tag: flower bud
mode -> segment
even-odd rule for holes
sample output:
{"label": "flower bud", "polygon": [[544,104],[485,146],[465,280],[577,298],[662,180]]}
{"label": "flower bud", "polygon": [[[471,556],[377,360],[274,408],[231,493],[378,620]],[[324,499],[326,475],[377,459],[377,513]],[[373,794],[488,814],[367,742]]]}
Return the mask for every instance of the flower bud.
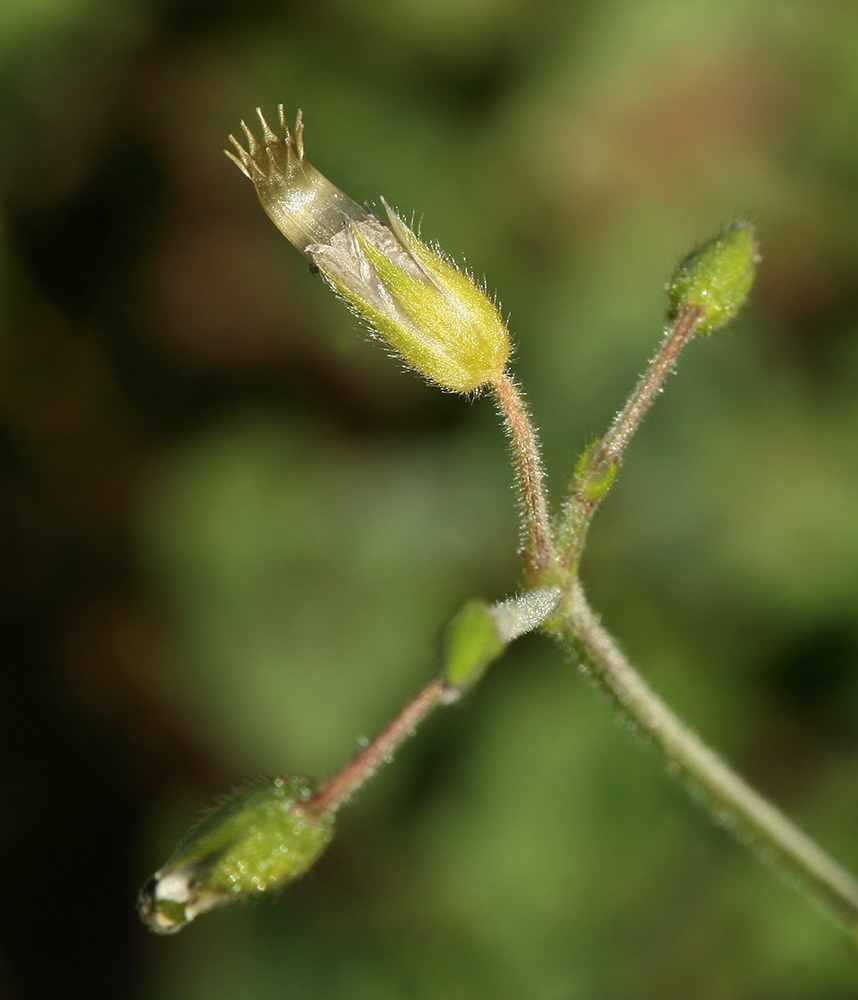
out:
{"label": "flower bud", "polygon": [[333,836],[331,816],[321,818],[308,814],[303,807],[310,795],[309,785],[301,779],[276,778],[263,780],[234,794],[217,807],[194,828],[169,860],[144,886],[138,899],[138,910],[143,921],[156,933],[175,933],[201,913],[222,904],[280,888],[309,869]]}
{"label": "flower bud", "polygon": [[445,628],[443,643],[443,676],[446,684],[456,692],[456,696],[479,681],[489,665],[501,655],[507,645],[502,639],[490,605],[482,600],[476,599],[467,602]]}
{"label": "flower bud", "polygon": [[303,252],[360,320],[411,366],[444,389],[466,393],[495,382],[504,372],[510,353],[509,335],[493,302],[471,278],[458,270],[440,251],[423,243],[383,201],[388,223],[350,199],[308,163],[304,155],[303,123],[299,112],[293,135],[286,127],[283,106],[279,109],[281,136],[274,134],[259,111],[265,146],[261,146],[243,121],[247,151],[233,136],[229,136],[239,155],[226,152],[254,184],[261,204],[284,235]]}
{"label": "flower bud", "polygon": [[695,333],[709,334],[734,318],[744,305],[755,279],[757,266],[761,260],[753,226],[746,221],[736,221],[723,231],[702,244],[682,261],[667,287],[669,299],[668,320],[675,321],[686,307],[698,307],[704,311],[695,326]]}
{"label": "flower bud", "polygon": [[605,497],[616,479],[619,469],[619,459],[615,454],[606,461],[598,462],[597,455],[604,439],[600,437],[595,439],[585,448],[576,465],[573,481],[573,488],[578,497],[588,503],[599,504]]}
{"label": "flower bud", "polygon": [[442,676],[448,686],[447,701],[455,700],[480,680],[488,667],[503,653],[509,643],[546,622],[556,611],[561,591],[555,587],[532,589],[516,598],[490,605],[482,599],[467,601],[446,627],[443,639],[442,662]]}

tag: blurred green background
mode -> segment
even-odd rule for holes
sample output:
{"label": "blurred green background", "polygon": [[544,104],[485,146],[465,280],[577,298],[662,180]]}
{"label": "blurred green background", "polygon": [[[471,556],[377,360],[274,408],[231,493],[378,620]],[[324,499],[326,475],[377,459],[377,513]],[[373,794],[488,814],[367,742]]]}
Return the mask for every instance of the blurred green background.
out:
{"label": "blurred green background", "polygon": [[858,996],[858,953],[852,943],[707,820],[544,639],[522,640],[464,703],[436,716],[341,816],[338,837],[315,871],[279,898],[210,915],[171,940],[149,936],[132,910],[137,888],[163,860],[202,802],[252,773],[330,774],[409,697],[431,672],[438,627],[466,597],[506,597],[517,583],[513,481],[492,404],[439,394],[371,345],[260,211],[250,186],[221,154],[227,133],[258,104],[305,110],[310,160],[357,200],[386,198],[497,289],[517,344],[516,366],[541,429],[556,499],[578,451],[619,408],[661,333],[664,281],[689,246],[740,213],[758,222],[766,259],[751,309],[729,332],[693,345],[632,449],[622,477],[596,522],[584,569],[595,607],[667,701],[848,866],[858,865],[858,4],[830,0],[256,0],[1,0],[0,113],[4,137],[0,231],[0,774],[3,780],[0,996],[154,1000],[435,1000],[669,1000],[844,1000]]}

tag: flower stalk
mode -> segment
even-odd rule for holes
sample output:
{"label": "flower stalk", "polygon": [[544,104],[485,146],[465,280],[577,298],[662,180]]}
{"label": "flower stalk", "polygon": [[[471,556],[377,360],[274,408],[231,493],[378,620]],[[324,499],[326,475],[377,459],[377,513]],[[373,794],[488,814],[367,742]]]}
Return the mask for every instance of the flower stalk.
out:
{"label": "flower stalk", "polygon": [[507,375],[503,375],[492,384],[511,441],[518,482],[521,510],[521,552],[524,580],[528,586],[535,587],[551,583],[550,573],[555,561],[554,542],[551,529],[538,438],[521,395],[512,380]]}
{"label": "flower stalk", "polygon": [[570,496],[560,515],[558,533],[559,558],[562,569],[567,575],[575,570],[580,562],[589,526],[596,511],[615,479],[628,444],[674,369],[682,350],[693,336],[705,313],[704,307],[687,302],[681,308],[675,321],[668,329],[661,345],[635,389],[607,432],[586,449],[577,466]]}
{"label": "flower stalk", "polygon": [[375,773],[382,764],[392,762],[394,753],[405,740],[415,733],[417,727],[433,709],[443,702],[449,688],[442,678],[436,677],[417,694],[386,727],[339,772],[326,782],[307,802],[305,808],[309,814],[320,819],[332,815]]}
{"label": "flower stalk", "polygon": [[349,762],[310,797],[304,807],[307,813],[320,819],[330,817],[385,763],[392,763],[393,756],[404,741],[415,734],[417,728],[436,707],[453,703],[479,682],[488,665],[500,656],[510,642],[542,625],[555,611],[560,595],[559,588],[542,588],[527,591],[521,596],[491,605],[479,600],[468,601],[449,623],[442,640],[441,671],[400,712],[388,725]]}

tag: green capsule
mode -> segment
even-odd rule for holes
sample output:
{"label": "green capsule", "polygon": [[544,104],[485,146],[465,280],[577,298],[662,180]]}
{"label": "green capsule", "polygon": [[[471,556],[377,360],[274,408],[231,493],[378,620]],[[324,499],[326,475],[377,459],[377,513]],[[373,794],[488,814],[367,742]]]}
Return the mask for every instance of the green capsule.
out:
{"label": "green capsule", "polygon": [[304,807],[311,794],[310,786],[302,779],[275,778],[262,780],[233,794],[206,816],[191,831],[170,859],[144,886],[138,898],[138,910],[143,921],[156,933],[175,933],[201,913],[223,904],[278,889],[307,871],[318,858],[332,837],[332,816],[319,818],[308,813]]}
{"label": "green capsule", "polygon": [[720,233],[704,242],[682,261],[667,287],[669,302],[668,319],[674,321],[687,306],[697,307],[703,312],[695,327],[695,333],[709,334],[734,318],[745,304],[755,279],[758,265],[761,259],[753,225],[745,221],[735,221]]}

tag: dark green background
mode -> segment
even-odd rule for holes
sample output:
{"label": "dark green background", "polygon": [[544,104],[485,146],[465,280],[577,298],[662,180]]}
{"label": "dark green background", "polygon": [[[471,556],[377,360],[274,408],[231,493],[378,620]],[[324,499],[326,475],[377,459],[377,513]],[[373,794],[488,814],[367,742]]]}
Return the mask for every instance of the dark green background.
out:
{"label": "dark green background", "polygon": [[664,280],[694,241],[741,213],[759,224],[765,261],[751,307],[731,330],[692,347],[641,434],[594,530],[584,569],[594,603],[642,671],[691,724],[846,864],[858,864],[858,5],[830,0],[306,0],[3,0],[0,9],[2,331],[0,337],[0,839],[3,854],[0,991],[4,997],[160,1000],[670,1000],[847,1000],[858,995],[858,949],[703,816],[546,640],[522,640],[468,700],[435,718],[341,817],[337,839],[315,871],[279,898],[207,916],[172,940],[149,936],[132,911],[136,890],[176,842],[201,803],[251,773],[331,774],[431,673],[438,627],[465,598],[508,596],[517,582],[513,483],[492,404],[439,394],[371,345],[260,211],[249,184],[220,153],[227,133],[258,104],[305,110],[309,158],[356,200],[386,198],[497,289],[516,341],[515,365],[542,431],[555,499],[580,449],[619,408],[661,333]]}

